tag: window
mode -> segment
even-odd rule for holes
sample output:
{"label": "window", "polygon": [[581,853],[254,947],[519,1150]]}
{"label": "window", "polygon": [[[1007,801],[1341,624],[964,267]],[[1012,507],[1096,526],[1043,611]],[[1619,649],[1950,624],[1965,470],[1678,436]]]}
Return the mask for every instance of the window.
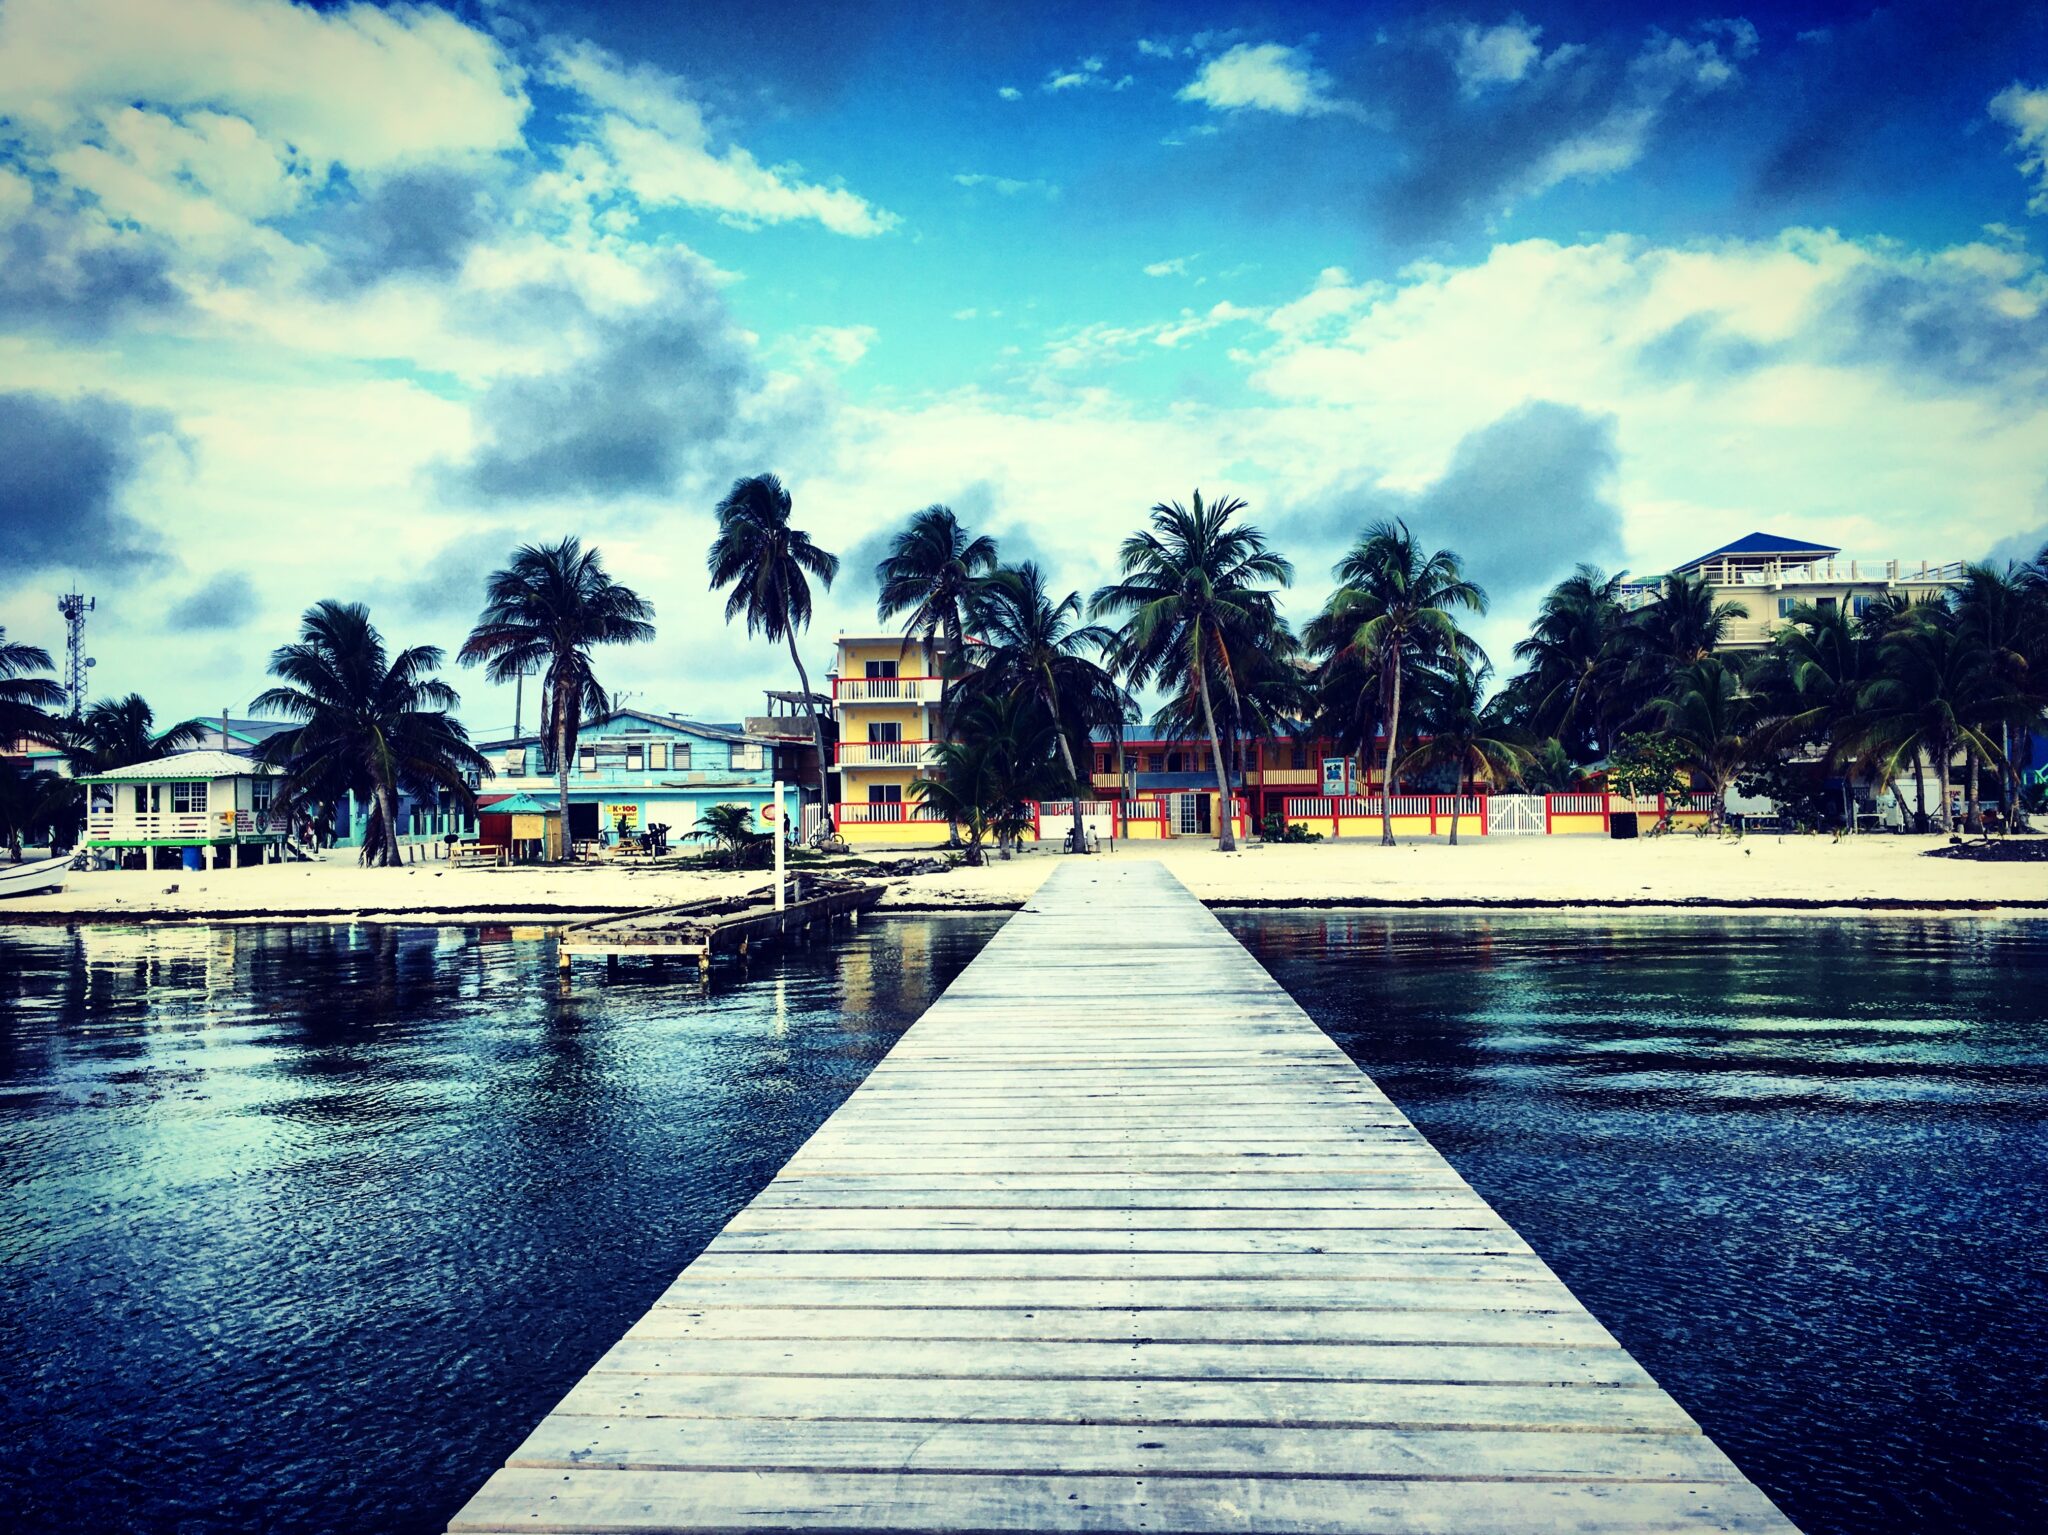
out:
{"label": "window", "polygon": [[1306,747],[1298,743],[1292,746],[1290,753],[1290,767],[1294,770],[1304,770],[1308,765]]}
{"label": "window", "polygon": [[766,766],[764,745],[756,743],[735,745],[731,749],[731,766],[735,769],[759,770]]}
{"label": "window", "polygon": [[677,770],[686,770],[691,767],[692,759],[692,748],[686,744],[676,744],[671,749],[671,766]]}
{"label": "window", "polygon": [[1777,600],[1777,616],[1781,619],[1789,619],[1798,603],[1796,598],[1780,596]]}
{"label": "window", "polygon": [[898,662],[893,660],[870,660],[865,663],[865,675],[868,680],[885,679],[895,679],[898,675]]}
{"label": "window", "polygon": [[151,787],[146,785],[137,785],[133,792],[133,810],[136,815],[145,815],[151,812]]}
{"label": "window", "polygon": [[626,769],[630,772],[644,772],[646,751],[643,743],[629,743],[626,748]]}
{"label": "window", "polygon": [[258,814],[268,813],[274,801],[274,781],[268,778],[256,778],[251,785],[251,810]]}
{"label": "window", "polygon": [[898,803],[902,802],[902,790],[900,785],[892,784],[877,784],[868,786],[868,800],[869,804]]}
{"label": "window", "polygon": [[1123,773],[1133,775],[1139,771],[1139,757],[1134,754],[1126,753],[1122,758]]}
{"label": "window", "polygon": [[513,747],[505,751],[500,765],[503,772],[509,776],[523,776],[526,772],[527,751],[525,747]]}
{"label": "window", "polygon": [[597,757],[595,749],[591,747],[579,748],[577,770],[579,774],[591,775],[596,772]]}
{"label": "window", "polygon": [[648,749],[648,764],[651,769],[659,771],[667,768],[669,747],[666,743],[651,743]]}
{"label": "window", "polygon": [[1148,764],[1148,771],[1155,773],[1165,770],[1165,759],[1162,754],[1156,752],[1148,754],[1147,760]]}
{"label": "window", "polygon": [[1851,609],[1854,616],[1859,619],[1863,618],[1869,611],[1876,600],[1871,594],[1857,594],[1850,599]]}
{"label": "window", "polygon": [[901,725],[897,722],[872,722],[867,725],[867,737],[870,744],[886,743],[895,744],[901,741]]}
{"label": "window", "polygon": [[1838,599],[1832,596],[1823,596],[1817,599],[1815,605],[1820,613],[1832,613],[1838,607]]}
{"label": "window", "polygon": [[1182,754],[1178,752],[1168,752],[1166,759],[1166,771],[1170,773],[1179,773],[1183,771],[1183,763]]}
{"label": "window", "polygon": [[205,813],[207,806],[207,784],[202,783],[174,783],[171,787],[171,806],[173,813],[181,814]]}

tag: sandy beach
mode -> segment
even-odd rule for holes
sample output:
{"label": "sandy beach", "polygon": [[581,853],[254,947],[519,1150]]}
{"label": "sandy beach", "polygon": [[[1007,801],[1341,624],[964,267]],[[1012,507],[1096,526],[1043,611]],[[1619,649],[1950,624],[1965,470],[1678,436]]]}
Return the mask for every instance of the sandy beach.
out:
{"label": "sandy beach", "polygon": [[[1124,844],[1101,859],[1161,859],[1197,896],[1213,905],[1386,905],[1490,907],[1669,906],[1796,910],[1828,907],[1909,910],[2048,909],[2048,864],[1978,862],[1925,856],[1941,839],[1876,835],[1837,841],[1815,836],[1753,836],[1738,842],[1682,837],[1616,843],[1592,838],[1473,838],[1457,846],[1419,840],[1388,849],[1364,839],[1333,844],[1253,846],[1228,855],[1203,842]],[[395,869],[365,869],[345,850],[314,863],[201,873],[171,871],[74,874],[63,891],[0,904],[0,922],[105,919],[484,921],[495,917],[541,919],[636,909],[747,889],[765,882],[760,872],[729,874],[607,863],[566,868],[454,869],[432,863]],[[884,907],[909,910],[1014,908],[1024,902],[1066,855],[1040,848],[1011,859],[938,874],[890,878]]]}

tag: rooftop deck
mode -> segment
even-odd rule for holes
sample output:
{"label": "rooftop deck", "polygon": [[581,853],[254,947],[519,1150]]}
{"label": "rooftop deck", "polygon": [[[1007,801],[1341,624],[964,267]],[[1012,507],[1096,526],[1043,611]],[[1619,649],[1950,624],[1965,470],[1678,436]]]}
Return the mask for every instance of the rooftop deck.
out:
{"label": "rooftop deck", "polygon": [[[1088,859],[1064,864],[791,1161],[523,1443],[451,1524],[456,1531],[1609,1531],[1790,1530],[1789,1524],[1370,1082],[1161,864]],[[1101,945],[1109,927],[1145,935],[1143,944]]]}

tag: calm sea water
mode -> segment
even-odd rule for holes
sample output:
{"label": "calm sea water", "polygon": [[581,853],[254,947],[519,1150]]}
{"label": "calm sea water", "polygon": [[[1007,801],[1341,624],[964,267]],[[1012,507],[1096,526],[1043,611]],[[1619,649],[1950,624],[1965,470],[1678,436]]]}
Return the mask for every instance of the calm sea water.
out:
{"label": "calm sea water", "polygon": [[377,927],[25,930],[0,931],[0,1526],[33,1531],[438,1531],[470,1491],[847,1094],[997,927],[993,919],[883,920],[700,998],[691,972],[627,969],[614,984],[587,967],[565,995],[545,944],[509,933]]}
{"label": "calm sea water", "polygon": [[1982,1532],[2048,1529],[2048,922],[2034,921],[1459,917],[1257,912],[1227,915],[1227,923],[1742,1467],[1808,1532]]}

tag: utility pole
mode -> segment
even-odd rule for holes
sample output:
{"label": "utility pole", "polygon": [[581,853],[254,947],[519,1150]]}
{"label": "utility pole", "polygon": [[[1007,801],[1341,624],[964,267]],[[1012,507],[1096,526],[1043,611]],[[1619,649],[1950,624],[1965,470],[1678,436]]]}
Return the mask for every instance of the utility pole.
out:
{"label": "utility pole", "polygon": [[86,671],[96,665],[94,658],[83,655],[83,637],[86,615],[96,609],[96,598],[77,593],[74,582],[73,592],[59,595],[58,609],[66,624],[66,690],[69,695],[69,714],[75,720],[83,713]]}

